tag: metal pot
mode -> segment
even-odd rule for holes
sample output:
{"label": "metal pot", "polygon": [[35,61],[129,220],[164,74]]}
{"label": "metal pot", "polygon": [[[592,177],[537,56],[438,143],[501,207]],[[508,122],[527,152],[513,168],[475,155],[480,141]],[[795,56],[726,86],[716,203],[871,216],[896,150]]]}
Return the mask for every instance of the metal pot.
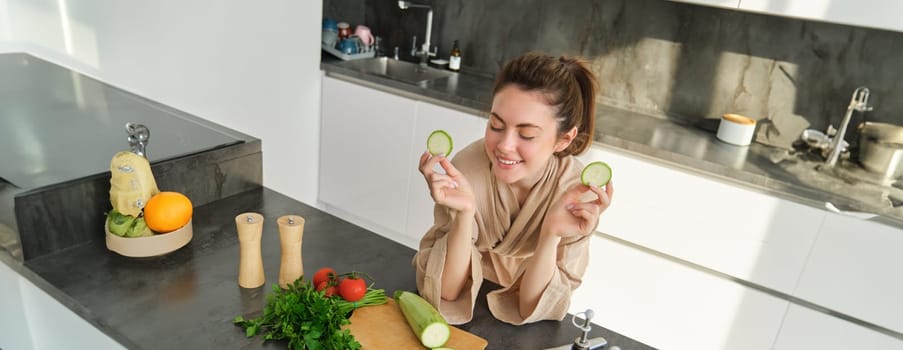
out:
{"label": "metal pot", "polygon": [[859,143],[859,160],[866,170],[880,174],[886,178],[899,178],[903,173],[903,127],[891,124],[871,122],[865,122],[859,125],[860,136]]}

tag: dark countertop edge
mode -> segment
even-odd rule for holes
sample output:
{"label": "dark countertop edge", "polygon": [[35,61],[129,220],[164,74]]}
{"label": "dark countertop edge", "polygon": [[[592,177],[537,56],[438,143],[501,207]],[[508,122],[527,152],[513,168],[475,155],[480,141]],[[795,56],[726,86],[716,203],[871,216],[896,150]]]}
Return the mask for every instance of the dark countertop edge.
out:
{"label": "dark countertop edge", "polygon": [[[826,211],[826,202],[815,198],[828,198],[833,203],[843,208],[861,206],[858,202],[824,191],[812,188],[805,188],[770,177],[764,174],[759,174],[692,157],[678,153],[671,152],[602,132],[596,131],[594,146],[626,153],[632,156],[648,160],[656,164],[688,172],[718,181],[725,182],[750,190]],[[335,65],[342,61],[324,60],[320,66],[327,76],[332,77],[419,101],[427,102],[484,118],[492,103],[455,95],[426,87],[413,85]],[[881,223],[903,229],[903,219],[874,210],[869,212],[877,216],[866,220]],[[663,118],[645,113],[625,109],[619,106],[603,105],[598,108],[608,108],[620,110],[630,114],[639,115],[673,123]],[[750,147],[770,147],[754,143]],[[484,77],[471,76],[472,79],[488,79]],[[717,168],[718,172],[703,170]]]}
{"label": "dark countertop edge", "polygon": [[333,77],[375,89],[411,99],[430,103],[484,118],[491,105],[487,102],[454,95],[428,88],[360,72],[355,70],[333,65],[323,62],[320,67],[325,71],[327,76]]}
{"label": "dark countertop edge", "polygon": [[43,278],[38,275],[25,266],[23,262],[17,259],[4,249],[0,249],[0,262],[11,268],[16,273],[71,311],[77,316],[99,331],[103,335],[108,337],[128,349],[136,349],[140,347],[113,328],[104,323],[98,321],[98,319],[92,312],[70,296],[55,287]]}

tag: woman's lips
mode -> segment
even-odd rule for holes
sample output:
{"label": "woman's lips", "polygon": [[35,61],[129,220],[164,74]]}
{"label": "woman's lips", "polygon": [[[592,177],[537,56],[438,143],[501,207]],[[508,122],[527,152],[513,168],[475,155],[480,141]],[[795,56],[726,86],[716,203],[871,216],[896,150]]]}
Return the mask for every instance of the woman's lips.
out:
{"label": "woman's lips", "polygon": [[498,164],[500,168],[505,169],[510,169],[519,164],[524,162],[521,159],[520,161],[507,159],[499,157],[496,158]]}

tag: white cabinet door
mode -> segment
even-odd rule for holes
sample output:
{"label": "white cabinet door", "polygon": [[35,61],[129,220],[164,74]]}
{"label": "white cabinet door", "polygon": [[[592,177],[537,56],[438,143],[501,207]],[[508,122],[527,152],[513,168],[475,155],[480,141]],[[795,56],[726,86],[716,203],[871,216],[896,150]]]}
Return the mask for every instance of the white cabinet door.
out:
{"label": "white cabinet door", "polygon": [[739,5],[740,9],[790,17],[816,20],[875,28],[903,31],[903,23],[900,19],[903,12],[903,2],[896,0],[742,0]]}
{"label": "white cabinet door", "polygon": [[593,236],[590,245],[590,263],[581,286],[574,292],[569,309],[571,313],[592,309],[596,316],[594,322],[614,331],[660,349],[770,349],[776,337],[788,302],[728,280],[708,274],[601,236]]}
{"label": "white cabinet door", "polygon": [[740,4],[740,0],[672,0],[672,1],[689,3],[701,5],[720,7],[731,8],[736,9]]}
{"label": "white cabinet door", "polygon": [[790,294],[794,288],[805,263],[806,255],[814,241],[825,214],[822,210],[794,203],[718,181],[666,167],[609,148],[595,147],[581,158],[586,162],[593,160],[604,160],[612,166],[615,191],[612,205],[602,216],[597,230],[640,245],[746,280]]}
{"label": "white cabinet door", "polygon": [[822,306],[903,333],[903,302],[901,298],[903,292],[903,230],[878,223],[830,213],[826,218],[817,241],[812,250],[794,295]]}
{"label": "white cabinet door", "polygon": [[21,276],[4,262],[0,261],[0,348],[5,349],[124,349],[121,345],[86,321],[27,279]]}
{"label": "white cabinet door", "polygon": [[451,158],[459,151],[474,141],[483,137],[487,120],[482,117],[422,102],[417,104],[417,118],[414,131],[414,146],[409,157],[410,161],[408,168],[411,179],[408,190],[407,223],[401,243],[416,249],[422,236],[433,225],[433,210],[434,204],[423,176],[419,172],[417,166],[420,156],[426,150],[426,139],[433,130],[441,129],[447,131],[453,139],[454,147]]}
{"label": "white cabinet door", "polygon": [[[0,261],[0,349],[33,349],[34,347],[27,319],[20,286],[20,276],[2,261]],[[0,251],[0,254],[6,254],[6,251]]]}
{"label": "white cabinet door", "polygon": [[811,349],[826,350],[879,349],[887,350],[896,349],[903,349],[903,340],[898,339],[826,314],[818,312],[796,305],[791,304],[781,329],[773,350],[800,350]]}
{"label": "white cabinet door", "polygon": [[125,349],[124,347],[76,314],[42,290],[24,278],[20,278],[20,284],[22,295],[22,303],[26,312],[35,350],[54,349]]}
{"label": "white cabinet door", "polygon": [[404,230],[409,172],[413,165],[409,160],[415,116],[416,101],[324,76],[323,87],[323,106],[321,126],[321,154],[319,196],[320,201],[366,221],[363,225],[384,235]]}

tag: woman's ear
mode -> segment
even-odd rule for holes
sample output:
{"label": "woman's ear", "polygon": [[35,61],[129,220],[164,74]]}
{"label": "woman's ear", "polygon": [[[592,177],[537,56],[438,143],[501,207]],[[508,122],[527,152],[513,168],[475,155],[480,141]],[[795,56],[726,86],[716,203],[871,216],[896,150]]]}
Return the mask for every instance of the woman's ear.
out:
{"label": "woman's ear", "polygon": [[573,127],[567,132],[561,135],[561,136],[557,142],[555,148],[555,153],[560,152],[566,149],[576,137],[578,132],[577,128]]}

